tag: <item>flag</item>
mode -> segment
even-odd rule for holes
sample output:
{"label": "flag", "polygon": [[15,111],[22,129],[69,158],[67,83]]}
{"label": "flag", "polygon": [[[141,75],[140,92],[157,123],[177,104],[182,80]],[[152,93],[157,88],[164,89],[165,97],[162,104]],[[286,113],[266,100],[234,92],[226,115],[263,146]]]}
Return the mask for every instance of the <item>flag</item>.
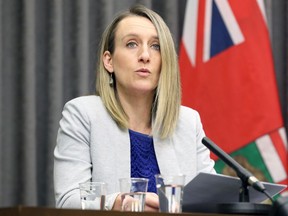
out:
{"label": "flag", "polygon": [[[182,91],[182,104],[196,109],[200,114],[206,135],[217,144],[226,152],[234,157],[241,164],[262,180],[287,185],[287,142],[278,93],[268,29],[265,16],[264,3],[260,0],[241,1],[233,0],[187,0],[183,31],[179,52],[179,64],[181,73]],[[213,154],[212,158],[216,160],[216,170],[225,174],[232,174],[230,169]]]}

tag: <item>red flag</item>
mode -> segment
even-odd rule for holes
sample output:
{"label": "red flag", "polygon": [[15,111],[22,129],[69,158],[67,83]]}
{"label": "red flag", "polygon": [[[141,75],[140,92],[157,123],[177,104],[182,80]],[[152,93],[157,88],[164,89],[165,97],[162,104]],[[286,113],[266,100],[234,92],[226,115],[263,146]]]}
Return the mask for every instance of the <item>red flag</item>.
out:
{"label": "red flag", "polygon": [[[287,184],[287,143],[280,106],[268,31],[262,5],[260,0],[240,1],[216,0],[195,0],[187,2],[183,35],[180,47],[180,57],[179,61],[181,73],[183,101],[183,105],[189,106],[199,111],[201,116],[206,135],[213,140],[225,151],[229,153],[236,152],[252,143],[256,145],[265,164],[265,168],[269,173],[274,165],[281,166],[276,173],[269,174],[274,182]],[[271,146],[275,153],[271,159],[264,150]],[[277,177],[280,172],[282,177]]]}

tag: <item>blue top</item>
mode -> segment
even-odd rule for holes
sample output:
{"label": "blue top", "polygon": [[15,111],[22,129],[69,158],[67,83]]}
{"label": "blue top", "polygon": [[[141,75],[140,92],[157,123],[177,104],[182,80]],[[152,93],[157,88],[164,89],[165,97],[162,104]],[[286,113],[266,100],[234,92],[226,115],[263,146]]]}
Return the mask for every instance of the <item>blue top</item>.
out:
{"label": "blue top", "polygon": [[155,192],[156,194],[156,187],[155,174],[159,174],[160,172],[154,149],[154,146],[153,139],[151,136],[134,131],[130,130],[129,130],[131,150],[131,177],[146,178],[150,179],[149,180],[148,185],[148,192]]}

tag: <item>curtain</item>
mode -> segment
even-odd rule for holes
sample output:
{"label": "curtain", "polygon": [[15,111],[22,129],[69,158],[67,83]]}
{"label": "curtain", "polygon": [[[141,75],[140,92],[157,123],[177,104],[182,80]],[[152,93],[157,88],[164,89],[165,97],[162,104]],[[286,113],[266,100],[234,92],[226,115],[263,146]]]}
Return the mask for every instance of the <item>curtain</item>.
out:
{"label": "curtain", "polygon": [[275,69],[278,86],[279,94],[286,131],[288,127],[288,70],[287,66],[288,52],[288,2],[284,0],[276,1],[270,0],[266,0],[266,8],[271,39],[271,43],[273,51]]}
{"label": "curtain", "polygon": [[[54,206],[53,171],[53,152],[56,142],[56,137],[63,106],[67,101],[81,95],[93,94],[95,87],[95,70],[98,46],[101,34],[106,26],[112,19],[117,12],[126,9],[136,3],[140,3],[158,12],[164,19],[171,30],[176,44],[177,50],[181,36],[186,0],[64,0],[0,0],[0,171],[0,207],[20,205],[39,206]],[[287,126],[287,94],[288,90],[287,83],[287,41],[288,31],[287,20],[288,8],[285,0],[265,0],[273,48],[276,72],[284,119]]]}

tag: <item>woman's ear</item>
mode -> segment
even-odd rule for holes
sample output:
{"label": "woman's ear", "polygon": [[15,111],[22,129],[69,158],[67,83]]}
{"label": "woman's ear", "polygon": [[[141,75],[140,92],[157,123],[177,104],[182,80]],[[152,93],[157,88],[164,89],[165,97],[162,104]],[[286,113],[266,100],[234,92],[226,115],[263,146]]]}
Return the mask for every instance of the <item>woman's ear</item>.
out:
{"label": "woman's ear", "polygon": [[105,69],[111,73],[115,70],[113,70],[112,58],[111,53],[109,51],[105,51],[103,55],[102,59]]}

